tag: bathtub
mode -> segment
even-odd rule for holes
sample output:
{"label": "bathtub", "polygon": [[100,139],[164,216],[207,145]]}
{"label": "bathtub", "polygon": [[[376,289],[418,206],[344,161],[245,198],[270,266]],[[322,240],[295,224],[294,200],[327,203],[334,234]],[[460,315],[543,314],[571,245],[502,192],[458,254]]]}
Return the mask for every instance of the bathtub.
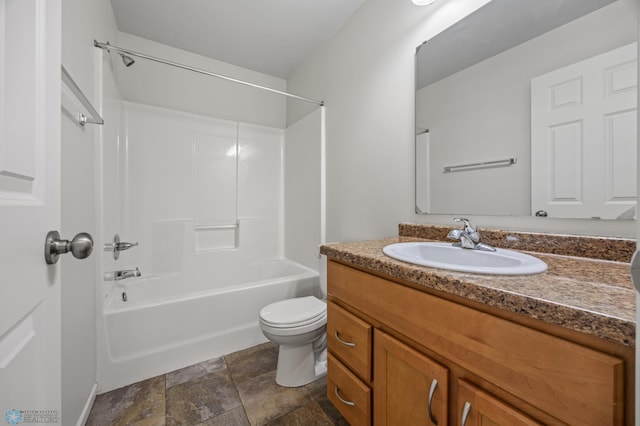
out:
{"label": "bathtub", "polygon": [[[229,271],[212,273],[207,276],[190,279],[183,274],[125,280],[114,285],[105,299],[102,324],[107,353],[98,369],[98,376],[101,392],[107,391],[209,359],[217,357],[267,341],[259,329],[259,310],[267,304],[287,298],[310,295],[321,296],[319,273],[285,258],[236,268],[228,267]],[[121,296],[126,292],[126,302]]]}

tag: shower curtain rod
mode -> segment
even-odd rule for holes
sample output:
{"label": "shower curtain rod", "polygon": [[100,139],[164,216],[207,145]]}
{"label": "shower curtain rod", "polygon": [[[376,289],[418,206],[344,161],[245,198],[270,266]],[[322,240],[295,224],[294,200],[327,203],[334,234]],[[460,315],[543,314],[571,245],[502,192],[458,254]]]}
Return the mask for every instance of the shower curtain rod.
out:
{"label": "shower curtain rod", "polygon": [[324,106],[324,101],[320,101],[300,96],[253,83],[218,74],[201,69],[182,64],[133,51],[112,45],[108,42],[104,43],[94,40],[94,46],[109,51],[113,50],[133,56],[184,69],[198,73],[253,87],[286,96],[292,98],[316,104],[320,106]]}

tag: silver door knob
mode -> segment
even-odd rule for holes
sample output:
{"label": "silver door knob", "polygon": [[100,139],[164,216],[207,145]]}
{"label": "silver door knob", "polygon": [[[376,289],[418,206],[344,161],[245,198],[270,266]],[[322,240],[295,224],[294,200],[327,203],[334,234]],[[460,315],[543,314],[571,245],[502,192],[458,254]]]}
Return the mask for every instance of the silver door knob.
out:
{"label": "silver door knob", "polygon": [[55,264],[58,260],[60,254],[71,252],[74,257],[78,259],[83,259],[89,257],[93,249],[93,241],[92,236],[88,233],[78,233],[71,241],[61,239],[58,231],[50,231],[47,235],[45,242],[45,260],[47,264]]}

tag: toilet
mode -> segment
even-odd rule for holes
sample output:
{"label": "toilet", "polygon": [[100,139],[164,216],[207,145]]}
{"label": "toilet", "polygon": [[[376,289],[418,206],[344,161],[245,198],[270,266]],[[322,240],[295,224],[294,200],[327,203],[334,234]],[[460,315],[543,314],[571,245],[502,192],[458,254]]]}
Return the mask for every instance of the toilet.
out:
{"label": "toilet", "polygon": [[313,296],[306,296],[279,301],[268,305],[260,310],[260,327],[264,335],[271,341],[279,346],[276,376],[276,383],[285,387],[295,387],[302,386],[326,375],[326,350],[327,344],[326,335],[327,307],[325,302]]}

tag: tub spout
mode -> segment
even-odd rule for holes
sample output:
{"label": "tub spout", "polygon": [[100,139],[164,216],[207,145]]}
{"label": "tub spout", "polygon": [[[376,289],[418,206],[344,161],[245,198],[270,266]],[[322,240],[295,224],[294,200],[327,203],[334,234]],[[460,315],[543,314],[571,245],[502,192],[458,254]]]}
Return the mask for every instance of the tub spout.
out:
{"label": "tub spout", "polygon": [[105,273],[104,280],[113,281],[117,281],[135,277],[140,277],[141,273],[138,267],[134,270],[121,270],[109,272]]}

